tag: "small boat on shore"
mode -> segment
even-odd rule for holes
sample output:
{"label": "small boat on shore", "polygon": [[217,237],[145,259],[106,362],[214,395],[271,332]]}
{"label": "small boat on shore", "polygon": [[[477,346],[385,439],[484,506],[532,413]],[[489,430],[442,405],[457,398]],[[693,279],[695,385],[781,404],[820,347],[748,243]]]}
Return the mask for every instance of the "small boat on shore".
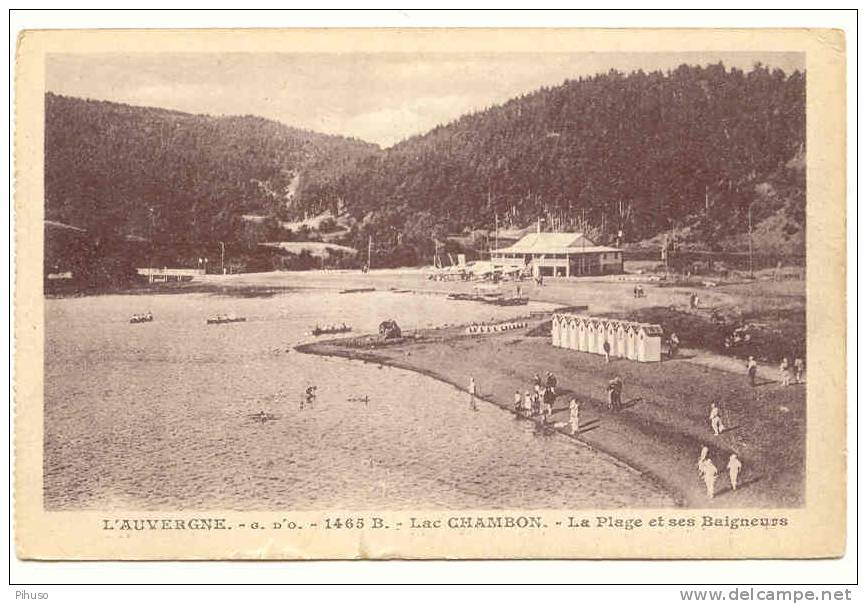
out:
{"label": "small boat on shore", "polygon": [[344,324],[339,326],[330,326],[321,328],[318,326],[314,327],[310,332],[311,335],[316,336],[323,335],[345,333],[353,331],[351,327]]}
{"label": "small boat on shore", "polygon": [[340,294],[359,293],[372,292],[376,290],[372,286],[367,288],[354,288],[344,289],[339,292]]}
{"label": "small boat on shore", "polygon": [[514,296],[506,297],[499,287],[495,286],[475,286],[472,293],[465,293],[455,292],[447,294],[447,300],[453,300],[479,302],[499,306],[522,306],[528,304],[530,298],[519,296]]}
{"label": "small boat on shore", "polygon": [[510,298],[488,299],[483,300],[483,302],[494,305],[499,306],[521,306],[529,304],[529,298],[523,297],[512,297]]}
{"label": "small boat on shore", "polygon": [[230,323],[245,322],[247,318],[243,317],[237,317],[233,315],[217,315],[217,316],[208,318],[206,321],[207,324],[221,324]]}
{"label": "small boat on shore", "polygon": [[145,315],[135,315],[129,319],[129,324],[135,324],[153,322],[153,316],[149,313]]}

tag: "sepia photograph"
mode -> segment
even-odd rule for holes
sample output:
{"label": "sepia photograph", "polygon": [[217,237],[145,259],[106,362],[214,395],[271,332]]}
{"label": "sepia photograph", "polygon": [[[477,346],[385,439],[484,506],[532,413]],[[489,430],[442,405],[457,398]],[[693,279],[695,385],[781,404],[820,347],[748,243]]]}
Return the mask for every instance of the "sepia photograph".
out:
{"label": "sepia photograph", "polygon": [[206,508],[484,508],[797,506],[803,502],[805,390],[805,75],[803,55],[740,53],[710,55],[589,53],[538,58],[533,55],[312,56],[215,54],[54,56],[46,61],[45,128],[45,504],[48,509],[201,507]]}
{"label": "sepia photograph", "polygon": [[[16,203],[40,206],[28,226],[42,260],[32,317],[39,325],[40,393],[32,400],[36,505],[50,515],[88,513],[100,538],[123,531],[245,529],[230,516],[277,511],[267,528],[296,525],[285,513],[306,513],[298,528],[419,530],[452,529],[633,529],[644,511],[686,515],[664,524],[704,530],[784,531],[796,522],[786,514],[810,511],[808,438],[845,437],[807,398],[829,359],[808,318],[808,295],[831,312],[840,296],[808,284],[808,205],[819,203],[807,175],[820,164],[808,133],[808,88],[814,80],[807,45],[729,45],[724,49],[618,48],[535,49],[527,43],[500,50],[423,45],[394,52],[363,47],[330,52],[291,45],[241,49],[215,44],[189,52],[177,43],[160,49],[156,43],[81,50],[61,43],[40,55],[38,87],[31,87],[40,165],[33,173],[40,195]],[[819,404],[844,412],[845,390]],[[827,196],[828,211],[842,199]]]}

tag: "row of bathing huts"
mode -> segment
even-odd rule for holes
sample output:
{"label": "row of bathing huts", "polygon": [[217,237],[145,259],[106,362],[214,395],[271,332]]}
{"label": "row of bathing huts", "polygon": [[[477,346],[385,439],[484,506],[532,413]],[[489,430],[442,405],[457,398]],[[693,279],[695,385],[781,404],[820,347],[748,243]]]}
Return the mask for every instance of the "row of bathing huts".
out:
{"label": "row of bathing huts", "polygon": [[663,331],[660,325],[605,318],[600,318],[568,313],[555,313],[552,317],[551,337],[553,346],[597,354],[605,354],[605,342],[609,343],[609,355],[613,358],[624,358],[641,362],[661,362],[661,347]]}

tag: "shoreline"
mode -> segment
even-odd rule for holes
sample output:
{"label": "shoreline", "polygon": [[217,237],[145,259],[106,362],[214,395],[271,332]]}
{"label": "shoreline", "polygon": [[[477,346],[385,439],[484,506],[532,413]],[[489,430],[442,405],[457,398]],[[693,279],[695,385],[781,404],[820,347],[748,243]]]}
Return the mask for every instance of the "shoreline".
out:
{"label": "shoreline", "polygon": [[[338,358],[380,365],[416,373],[451,386],[459,392],[467,393],[458,383],[445,375],[432,370],[369,353],[355,353],[329,345],[330,341],[324,341],[297,345],[293,347],[296,352],[326,357]],[[602,448],[592,445],[579,437],[581,432],[573,436],[564,428],[552,426],[543,428],[549,433],[568,440],[591,451],[595,454],[605,458],[611,463],[644,478],[666,493],[674,502],[677,507],[684,507],[684,495],[665,483],[661,477],[633,465],[629,462]],[[476,399],[490,404],[507,413],[516,420],[533,422],[539,430],[539,422],[531,417],[516,414],[509,404],[497,400],[488,394],[476,393]],[[555,413],[563,410],[556,408]]]}
{"label": "shoreline", "polygon": [[[526,330],[479,336],[466,336],[460,327],[419,330],[414,336],[393,344],[376,343],[376,336],[359,336],[304,343],[294,346],[296,352],[354,360],[412,371],[464,391],[464,376],[484,376],[478,398],[513,415],[510,392],[526,386],[532,373],[521,376],[511,368],[493,369],[491,361],[506,350],[524,347],[528,353],[512,353],[509,359],[532,359],[535,367],[551,368],[560,380],[553,421],[561,422],[568,418],[566,402],[571,395],[583,402],[579,434],[571,435],[566,427],[544,427],[546,433],[566,438],[638,474],[668,494],[676,507],[695,508],[742,507],[795,507],[803,505],[803,470],[797,470],[804,448],[803,439],[794,437],[798,424],[791,424],[785,435],[763,434],[771,451],[788,441],[787,459],[792,459],[786,472],[774,477],[762,454],[745,439],[740,425],[719,437],[711,436],[703,403],[697,408],[679,392],[660,393],[653,384],[640,384],[648,376],[667,372],[686,373],[685,382],[688,387],[697,376],[711,378],[723,388],[733,379],[741,383],[741,404],[730,403],[731,412],[749,412],[750,396],[774,399],[787,396],[786,404],[803,412],[804,387],[791,387],[785,392],[765,381],[761,387],[747,390],[745,378],[720,368],[692,362],[689,358],[646,364],[629,361],[612,362],[625,374],[629,368],[623,411],[606,411],[601,393],[612,367],[594,355],[553,348],[547,338],[527,336],[537,325],[533,324]],[[708,500],[703,483],[698,479],[694,464],[701,446],[709,446],[719,471],[715,498]],[[731,492],[724,460],[735,451],[746,465],[742,478],[743,489]],[[766,406],[761,415],[775,416],[773,406]],[[634,383],[639,382],[643,396],[634,397]],[[749,436],[763,438],[761,429]],[[662,405],[654,399],[661,396],[667,399]],[[532,418],[520,418],[527,421],[539,422]],[[765,416],[756,424],[765,424]]]}

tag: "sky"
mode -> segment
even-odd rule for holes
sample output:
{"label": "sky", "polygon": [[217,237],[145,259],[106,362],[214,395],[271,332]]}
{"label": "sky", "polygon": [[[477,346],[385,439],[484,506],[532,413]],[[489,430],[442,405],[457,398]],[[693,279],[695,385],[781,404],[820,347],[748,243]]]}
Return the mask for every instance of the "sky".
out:
{"label": "sky", "polygon": [[721,61],[725,66],[750,70],[756,61],[788,72],[805,67],[803,53],[597,53],[546,54],[526,53],[466,54],[453,53],[417,54],[196,53],[174,54],[145,52],[132,54],[50,54],[46,64],[46,90],[57,94],[214,115],[257,115],[300,128],[358,138],[385,147],[471,112],[504,102],[513,97],[571,79],[616,69],[621,71],[671,69],[681,64],[704,65]]}

